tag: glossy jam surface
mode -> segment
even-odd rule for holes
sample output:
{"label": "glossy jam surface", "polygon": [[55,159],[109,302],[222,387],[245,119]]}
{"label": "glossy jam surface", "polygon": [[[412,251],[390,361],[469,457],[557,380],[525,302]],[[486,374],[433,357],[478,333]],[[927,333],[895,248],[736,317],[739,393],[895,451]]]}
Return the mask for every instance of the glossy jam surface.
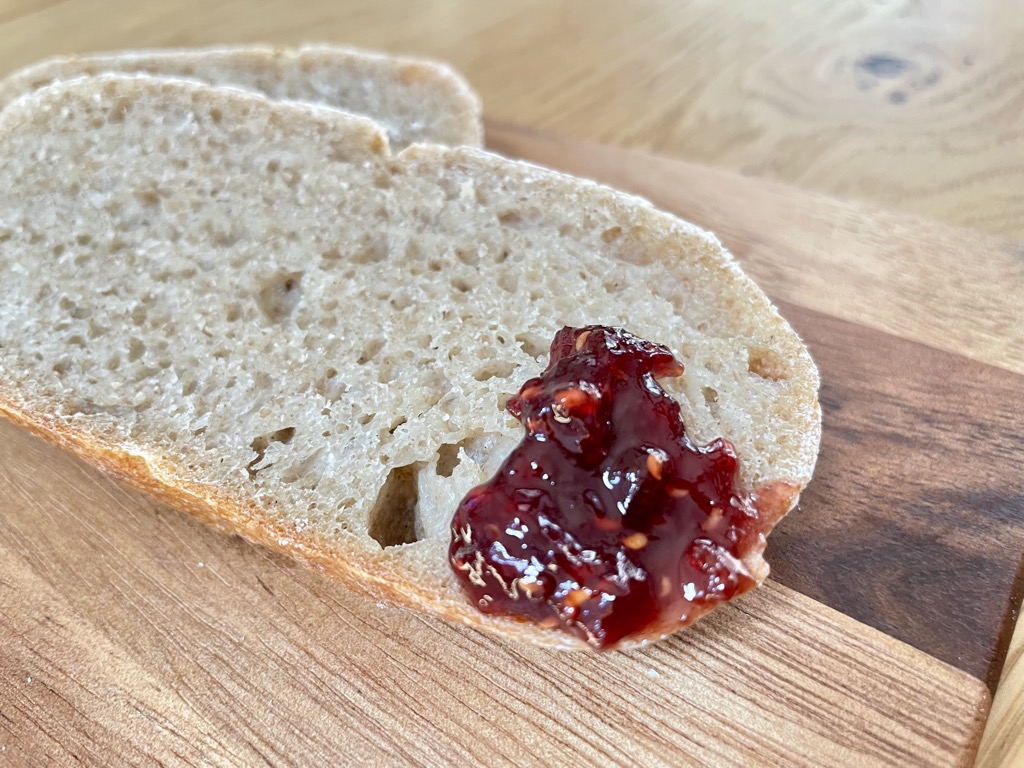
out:
{"label": "glossy jam surface", "polygon": [[561,329],[552,343],[549,367],[538,377],[527,381],[506,408],[523,423],[527,434],[491,480],[471,490],[453,517],[450,561],[469,598],[485,613],[506,615],[566,630],[598,649],[613,647],[624,640],[657,636],[689,623],[698,614],[756,585],[740,559],[757,538],[756,511],[737,489],[737,460],[730,443],[720,439],[700,448],[688,439],[678,405],[660,386],[656,379],[682,375],[683,369],[666,347],[640,339],[621,329],[595,326]]}

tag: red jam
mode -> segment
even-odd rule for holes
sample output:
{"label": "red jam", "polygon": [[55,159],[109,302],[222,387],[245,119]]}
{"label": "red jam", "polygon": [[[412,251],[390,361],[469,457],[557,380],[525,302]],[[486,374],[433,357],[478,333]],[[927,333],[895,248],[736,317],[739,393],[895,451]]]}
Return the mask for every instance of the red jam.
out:
{"label": "red jam", "polygon": [[683,369],[668,349],[613,327],[563,328],[552,342],[549,365],[541,376],[528,380],[506,409],[523,423],[527,434],[491,480],[471,490],[459,506],[452,523],[450,561],[469,598],[485,613],[509,616],[568,631],[597,649],[612,648],[624,640],[655,638],[687,624],[711,608],[756,585],[740,559],[757,541],[757,514],[749,499],[737,491],[737,459],[731,444],[721,438],[701,448],[690,443],[677,405],[655,379],[682,375]]}

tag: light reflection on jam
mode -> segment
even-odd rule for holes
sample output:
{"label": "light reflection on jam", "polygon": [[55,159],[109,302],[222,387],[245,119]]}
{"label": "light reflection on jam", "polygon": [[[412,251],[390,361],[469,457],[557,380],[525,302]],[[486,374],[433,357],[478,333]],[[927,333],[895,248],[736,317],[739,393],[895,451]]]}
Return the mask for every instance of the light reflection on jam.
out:
{"label": "light reflection on jam", "polygon": [[683,369],[666,347],[637,338],[622,329],[592,326],[561,329],[551,345],[550,363],[541,376],[527,381],[506,409],[523,423],[527,434],[491,480],[471,490],[453,516],[450,561],[468,596],[485,613],[511,616],[550,627],[560,627],[600,649],[611,648],[629,637],[663,633],[686,624],[713,603],[723,602],[756,585],[740,559],[756,538],[756,511],[737,489],[737,459],[730,443],[721,439],[699,448],[687,436],[678,405],[655,379],[682,375]]}

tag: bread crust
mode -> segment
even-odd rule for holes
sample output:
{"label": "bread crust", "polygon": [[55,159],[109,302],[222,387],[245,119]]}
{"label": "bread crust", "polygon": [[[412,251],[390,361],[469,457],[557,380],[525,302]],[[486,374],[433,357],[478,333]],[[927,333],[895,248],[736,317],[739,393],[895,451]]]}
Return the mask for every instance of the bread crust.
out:
{"label": "bread crust", "polygon": [[[449,577],[447,588],[424,587],[421,578],[411,577],[394,557],[376,561],[374,567],[366,567],[361,551],[351,551],[314,534],[275,526],[252,502],[197,483],[165,480],[155,459],[131,453],[94,435],[68,428],[45,413],[21,405],[5,387],[0,390],[0,415],[55,446],[73,452],[90,465],[114,476],[164,504],[186,512],[201,523],[289,557],[372,599],[423,612],[492,634],[559,650],[594,650],[582,640],[560,630],[483,613],[470,605]],[[760,520],[759,528],[767,532],[797,504],[800,490],[794,483],[778,481],[753,490],[754,505]],[[694,607],[685,625],[675,621],[650,627],[646,633],[632,637],[617,650],[629,650],[653,643],[689,626],[716,607],[707,604]],[[759,586],[769,575],[769,567],[763,556],[767,534],[760,534],[758,544],[740,557]]]}

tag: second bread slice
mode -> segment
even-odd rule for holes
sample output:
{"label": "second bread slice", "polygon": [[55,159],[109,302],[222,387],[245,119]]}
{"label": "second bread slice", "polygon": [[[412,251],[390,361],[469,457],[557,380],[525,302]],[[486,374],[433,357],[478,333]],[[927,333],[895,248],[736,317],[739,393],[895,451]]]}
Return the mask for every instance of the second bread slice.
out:
{"label": "second bread slice", "polygon": [[219,86],[231,86],[255,91],[277,100],[294,100],[338,109],[371,118],[383,127],[394,151],[413,143],[433,143],[454,146],[482,146],[481,102],[466,81],[447,65],[432,61],[393,56],[330,45],[308,45],[291,49],[248,44],[248,46],[131,51],[51,58],[21,69],[0,82],[0,109],[19,96],[54,82],[103,73],[144,74],[193,79]]}

